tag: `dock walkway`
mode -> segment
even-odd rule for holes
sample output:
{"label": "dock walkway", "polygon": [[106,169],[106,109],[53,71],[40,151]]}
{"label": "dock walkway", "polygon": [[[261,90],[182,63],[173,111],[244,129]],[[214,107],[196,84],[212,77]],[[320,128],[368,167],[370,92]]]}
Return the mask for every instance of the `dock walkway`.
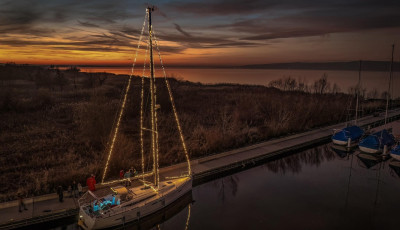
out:
{"label": "dock walkway", "polygon": [[[295,151],[299,151],[329,141],[334,129],[341,129],[346,126],[346,122],[306,132],[272,140],[218,154],[208,156],[192,160],[191,164],[193,175],[193,181],[194,185],[199,184],[203,182],[223,175],[242,170]],[[25,199],[25,201],[28,211],[18,212],[18,205],[16,201],[0,203],[0,229],[9,229],[26,226],[42,222],[75,216],[78,208],[76,199],[67,197],[69,195],[65,193],[64,198],[64,202],[60,203],[56,194],[51,194]],[[181,163],[160,169],[161,178],[178,175],[187,171],[187,163]],[[372,128],[383,125],[384,119],[382,116],[378,117],[368,116],[358,120],[358,124],[366,129],[369,125]],[[388,117],[389,122],[400,120],[400,109],[389,111]]]}

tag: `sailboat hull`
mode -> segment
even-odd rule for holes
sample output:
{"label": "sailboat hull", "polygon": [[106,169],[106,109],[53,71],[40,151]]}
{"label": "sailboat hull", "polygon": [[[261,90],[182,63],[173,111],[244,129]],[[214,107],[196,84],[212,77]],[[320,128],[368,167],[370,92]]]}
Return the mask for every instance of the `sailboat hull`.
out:
{"label": "sailboat hull", "polygon": [[338,140],[336,139],[332,139],[332,142],[337,145],[343,146],[347,145],[347,141]]}
{"label": "sailboat hull", "polygon": [[374,154],[378,154],[382,152],[382,150],[380,149],[376,149],[360,146],[359,147],[359,148],[362,152]]}
{"label": "sailboat hull", "polygon": [[[123,207],[115,207],[112,212],[92,217],[80,207],[80,226],[85,229],[103,229],[123,225],[126,223],[140,219],[140,218],[154,213],[166,207],[187,193],[192,190],[192,177],[185,177],[183,178],[175,179],[160,183],[160,188],[157,195],[153,196],[148,199],[132,205]],[[162,186],[168,184],[174,183],[173,188],[167,190],[163,190]]]}
{"label": "sailboat hull", "polygon": [[400,161],[400,155],[399,154],[395,154],[391,153],[390,156],[394,159],[398,161]]}

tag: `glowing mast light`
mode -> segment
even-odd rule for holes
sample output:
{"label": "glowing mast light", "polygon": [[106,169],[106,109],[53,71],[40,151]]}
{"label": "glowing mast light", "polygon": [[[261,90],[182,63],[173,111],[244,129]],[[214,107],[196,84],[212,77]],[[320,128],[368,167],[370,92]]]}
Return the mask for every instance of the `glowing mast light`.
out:
{"label": "glowing mast light", "polygon": [[169,83],[168,79],[167,79],[165,70],[161,56],[157,40],[155,33],[153,31],[155,43],[162,68],[165,81],[167,89],[168,89],[169,98],[172,106],[175,119],[179,133],[181,141],[188,167],[188,173],[189,177],[191,175],[191,171],[190,160],[182,130],[177,112],[176,108],[171,89]]}
{"label": "glowing mast light", "polygon": [[[104,182],[117,137],[120,125],[126,105],[128,94],[131,86],[135,65],[143,34],[147,19],[148,21],[148,39],[146,52],[144,56],[143,71],[141,78],[141,83],[142,87],[140,95],[141,95],[140,110],[140,135],[142,174],[134,177],[135,178],[142,177],[142,181],[146,184],[144,181],[145,176],[154,175],[154,187],[150,185],[150,187],[156,191],[159,187],[160,178],[159,171],[159,142],[157,109],[159,108],[157,104],[157,98],[156,94],[157,90],[155,76],[155,70],[153,56],[153,37],[154,39],[154,43],[157,49],[168,93],[169,99],[171,103],[175,120],[188,166],[188,175],[191,176],[191,169],[189,156],[179,119],[174,100],[169,82],[167,78],[156,37],[151,22],[151,12],[155,9],[150,7],[146,11],[145,19],[143,24],[136,51],[130,74],[123,98],[120,111],[117,118],[115,129],[112,135],[112,139],[108,153],[107,159],[101,182],[101,184],[108,184],[126,180],[128,179],[116,180],[109,182]],[[145,75],[147,55],[149,52],[150,65],[149,88],[149,92],[151,96],[151,107],[150,111],[151,115],[150,117],[151,129],[144,128],[144,97]],[[145,173],[144,146],[144,130],[147,130],[151,132],[151,138],[150,149],[153,160],[153,169],[150,173]]]}
{"label": "glowing mast light", "polygon": [[154,7],[149,7],[147,8],[148,18],[149,23],[148,26],[149,31],[150,61],[150,83],[151,105],[151,121],[152,139],[151,143],[153,156],[153,168],[155,177],[154,180],[155,186],[159,187],[159,174],[158,165],[159,167],[158,160],[158,142],[157,123],[156,100],[156,90],[154,72],[153,52],[152,39],[153,35],[152,22],[151,12],[154,11]]}
{"label": "glowing mast light", "polygon": [[103,185],[108,168],[109,163],[113,150],[117,136],[122,116],[123,116],[124,111],[127,99],[127,95],[128,95],[134,70],[135,65],[139,48],[140,48],[140,45],[147,18],[147,13],[146,15],[143,24],[137,47],[133,64],[132,65],[131,71],[125,92],[123,100],[120,111],[118,117],[115,129],[111,143],[106,163],[101,182]]}

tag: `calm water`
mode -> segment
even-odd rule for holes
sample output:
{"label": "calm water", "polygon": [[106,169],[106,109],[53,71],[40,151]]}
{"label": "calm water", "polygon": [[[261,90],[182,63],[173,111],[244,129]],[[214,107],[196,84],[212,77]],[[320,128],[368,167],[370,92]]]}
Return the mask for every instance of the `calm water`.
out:
{"label": "calm water", "polygon": [[[194,82],[209,83],[231,83],[248,84],[267,85],[270,81],[288,77],[302,80],[310,85],[316,80],[320,78],[325,73],[332,87],[334,82],[339,86],[342,92],[348,92],[348,88],[357,84],[358,80],[358,72],[356,71],[313,70],[296,70],[278,69],[274,70],[270,69],[204,69],[182,68],[166,68],[167,75]],[[362,73],[362,86],[369,91],[377,89],[380,94],[388,89],[388,84],[389,72],[378,72],[366,71]],[[88,72],[108,72],[118,74],[130,74],[130,68],[112,67],[103,68],[97,67],[82,67],[81,70]],[[400,91],[395,89],[400,87],[400,76],[399,72],[394,72],[393,93],[395,97],[400,97]],[[139,67],[135,74],[140,75],[142,73]],[[160,74],[161,70],[156,70],[156,75]]]}
{"label": "calm water", "polygon": [[[340,157],[328,144],[273,161],[260,166],[209,182],[193,188],[192,196],[194,201],[193,205],[187,198],[163,216],[154,218],[141,226],[135,225],[125,229],[155,229],[184,230],[187,222],[189,230],[204,229],[210,230],[215,229],[352,229],[398,229],[398,220],[400,200],[400,176],[389,166],[388,161],[370,165],[365,163],[360,159],[357,151],[350,155]],[[64,229],[76,229],[75,224],[64,226]]]}

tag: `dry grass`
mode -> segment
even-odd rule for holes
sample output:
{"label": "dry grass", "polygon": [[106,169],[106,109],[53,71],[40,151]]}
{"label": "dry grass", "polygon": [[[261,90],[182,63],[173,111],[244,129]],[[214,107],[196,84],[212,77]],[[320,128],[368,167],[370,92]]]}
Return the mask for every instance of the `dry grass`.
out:
{"label": "dry grass", "polygon": [[[91,173],[95,173],[98,181],[103,171],[115,115],[118,111],[122,92],[127,81],[127,76],[104,75],[48,70],[37,67],[6,66],[0,69],[0,201],[14,199],[17,192],[32,195],[54,192],[57,185],[68,186],[74,179],[83,184]],[[235,148],[345,120],[346,109],[351,97],[345,94],[316,94],[294,90],[284,91],[270,87],[235,85],[206,85],[169,79],[187,143],[192,158],[220,152]],[[111,179],[117,177],[120,169],[135,168],[141,170],[139,123],[140,89],[140,78],[134,78],[120,132],[115,147],[108,174]],[[162,107],[159,111],[160,165],[169,165],[183,161],[184,157],[163,79],[157,79],[158,103]],[[364,103],[366,111],[372,112],[378,107],[383,108],[382,100]],[[146,153],[146,169],[150,169],[152,164],[147,149]],[[149,121],[146,117],[145,126],[150,127]],[[150,143],[145,141],[146,149]],[[146,140],[150,134],[145,133]]]}

